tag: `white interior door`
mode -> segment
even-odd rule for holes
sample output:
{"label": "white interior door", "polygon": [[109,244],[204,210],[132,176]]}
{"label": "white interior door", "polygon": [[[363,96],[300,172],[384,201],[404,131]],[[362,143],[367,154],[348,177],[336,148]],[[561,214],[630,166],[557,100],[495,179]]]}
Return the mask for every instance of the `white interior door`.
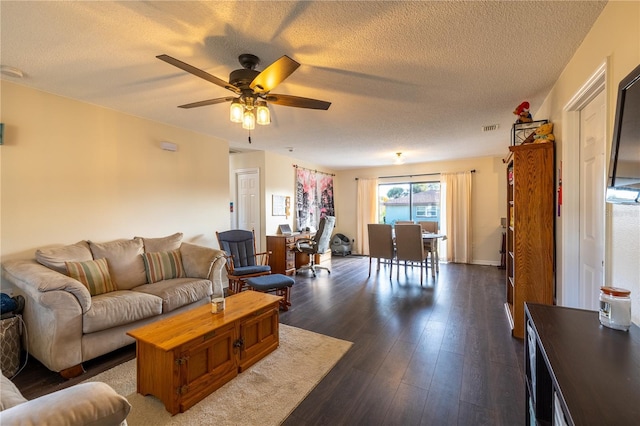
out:
{"label": "white interior door", "polygon": [[237,173],[237,207],[238,229],[255,230],[257,251],[261,251],[261,238],[260,213],[261,209],[260,204],[260,186],[259,173],[256,169],[251,171],[243,171]]}
{"label": "white interior door", "polygon": [[585,106],[580,112],[580,235],[579,260],[580,274],[579,281],[580,285],[579,292],[580,306],[585,309],[598,310],[599,306],[599,289],[604,283],[604,230],[605,208],[604,198],[605,188],[605,117],[605,92],[601,91],[598,95]]}

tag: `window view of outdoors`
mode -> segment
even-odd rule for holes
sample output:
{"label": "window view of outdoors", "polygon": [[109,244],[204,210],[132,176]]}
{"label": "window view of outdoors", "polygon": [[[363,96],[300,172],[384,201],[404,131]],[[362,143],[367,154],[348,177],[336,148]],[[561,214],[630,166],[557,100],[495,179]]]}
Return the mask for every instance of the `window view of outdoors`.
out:
{"label": "window view of outdoors", "polygon": [[423,221],[429,221],[440,222],[440,182],[420,182],[418,183],[405,183],[381,184],[378,186],[379,208],[379,223],[384,223],[394,225],[398,221],[412,221],[416,223]]}

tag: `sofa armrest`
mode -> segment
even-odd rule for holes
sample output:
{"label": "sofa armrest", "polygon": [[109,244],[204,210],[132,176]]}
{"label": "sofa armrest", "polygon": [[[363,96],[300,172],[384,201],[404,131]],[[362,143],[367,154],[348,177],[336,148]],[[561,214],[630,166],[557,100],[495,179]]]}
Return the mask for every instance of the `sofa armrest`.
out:
{"label": "sofa armrest", "polygon": [[92,307],[88,290],[80,283],[33,261],[6,261],[2,266],[2,278],[15,287],[15,292],[25,298],[23,316],[26,326],[23,340],[27,351],[52,371],[61,371],[78,365],[83,361],[81,344],[82,334],[83,314]]}
{"label": "sofa armrest", "polygon": [[117,425],[122,423],[130,412],[131,406],[125,397],[118,394],[107,384],[99,382],[89,382],[70,387],[23,403],[7,409],[0,413],[0,423],[10,425],[108,425]]}
{"label": "sofa armrest", "polygon": [[91,295],[86,287],[76,280],[42,265],[33,260],[11,260],[6,262],[2,265],[3,275],[9,282],[17,287],[25,293],[30,294],[35,301],[39,299],[38,293],[42,293],[59,290],[71,293],[77,300],[83,313],[87,312],[91,306]]}
{"label": "sofa armrest", "polygon": [[226,260],[225,253],[220,250],[183,242],[180,248],[184,269],[188,277],[193,278],[202,278],[209,279],[213,284],[213,296],[222,296],[223,292],[222,275],[222,271],[226,264]]}

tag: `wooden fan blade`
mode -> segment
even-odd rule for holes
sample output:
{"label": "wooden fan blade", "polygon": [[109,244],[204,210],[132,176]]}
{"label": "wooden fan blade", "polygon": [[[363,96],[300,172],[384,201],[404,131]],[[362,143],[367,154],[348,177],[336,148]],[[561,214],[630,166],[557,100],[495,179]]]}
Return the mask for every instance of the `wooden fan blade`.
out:
{"label": "wooden fan blade", "polygon": [[299,63],[285,55],[284,55],[258,74],[250,84],[250,88],[256,93],[266,93],[270,91],[295,71],[300,65]]}
{"label": "wooden fan blade", "polygon": [[186,109],[198,107],[211,105],[225,102],[229,102],[236,98],[233,97],[226,97],[222,98],[218,98],[201,101],[182,105],[178,106],[180,108],[184,108]]}
{"label": "wooden fan blade", "polygon": [[156,56],[157,58],[181,69],[205,80],[224,88],[234,92],[235,93],[240,94],[240,89],[239,89],[225,81],[206,72],[193,66],[172,57],[165,54]]}
{"label": "wooden fan blade", "polygon": [[328,110],[332,102],[330,102],[307,98],[302,97],[279,94],[270,94],[264,97],[269,102],[275,104],[294,107],[303,108],[313,109]]}

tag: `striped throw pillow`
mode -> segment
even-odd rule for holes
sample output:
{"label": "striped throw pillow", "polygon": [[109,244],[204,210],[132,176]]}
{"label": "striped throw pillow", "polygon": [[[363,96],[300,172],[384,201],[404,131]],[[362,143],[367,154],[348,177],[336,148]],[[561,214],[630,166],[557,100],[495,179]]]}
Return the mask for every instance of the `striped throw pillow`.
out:
{"label": "striped throw pillow", "polygon": [[152,283],[168,279],[178,278],[182,278],[186,276],[182,262],[181,254],[179,250],[173,250],[175,251],[143,253],[143,259],[148,283]]}
{"label": "striped throw pillow", "polygon": [[106,258],[81,262],[65,262],[69,277],[73,278],[81,282],[89,291],[91,296],[95,296],[101,294],[113,291],[117,289],[110,275]]}

